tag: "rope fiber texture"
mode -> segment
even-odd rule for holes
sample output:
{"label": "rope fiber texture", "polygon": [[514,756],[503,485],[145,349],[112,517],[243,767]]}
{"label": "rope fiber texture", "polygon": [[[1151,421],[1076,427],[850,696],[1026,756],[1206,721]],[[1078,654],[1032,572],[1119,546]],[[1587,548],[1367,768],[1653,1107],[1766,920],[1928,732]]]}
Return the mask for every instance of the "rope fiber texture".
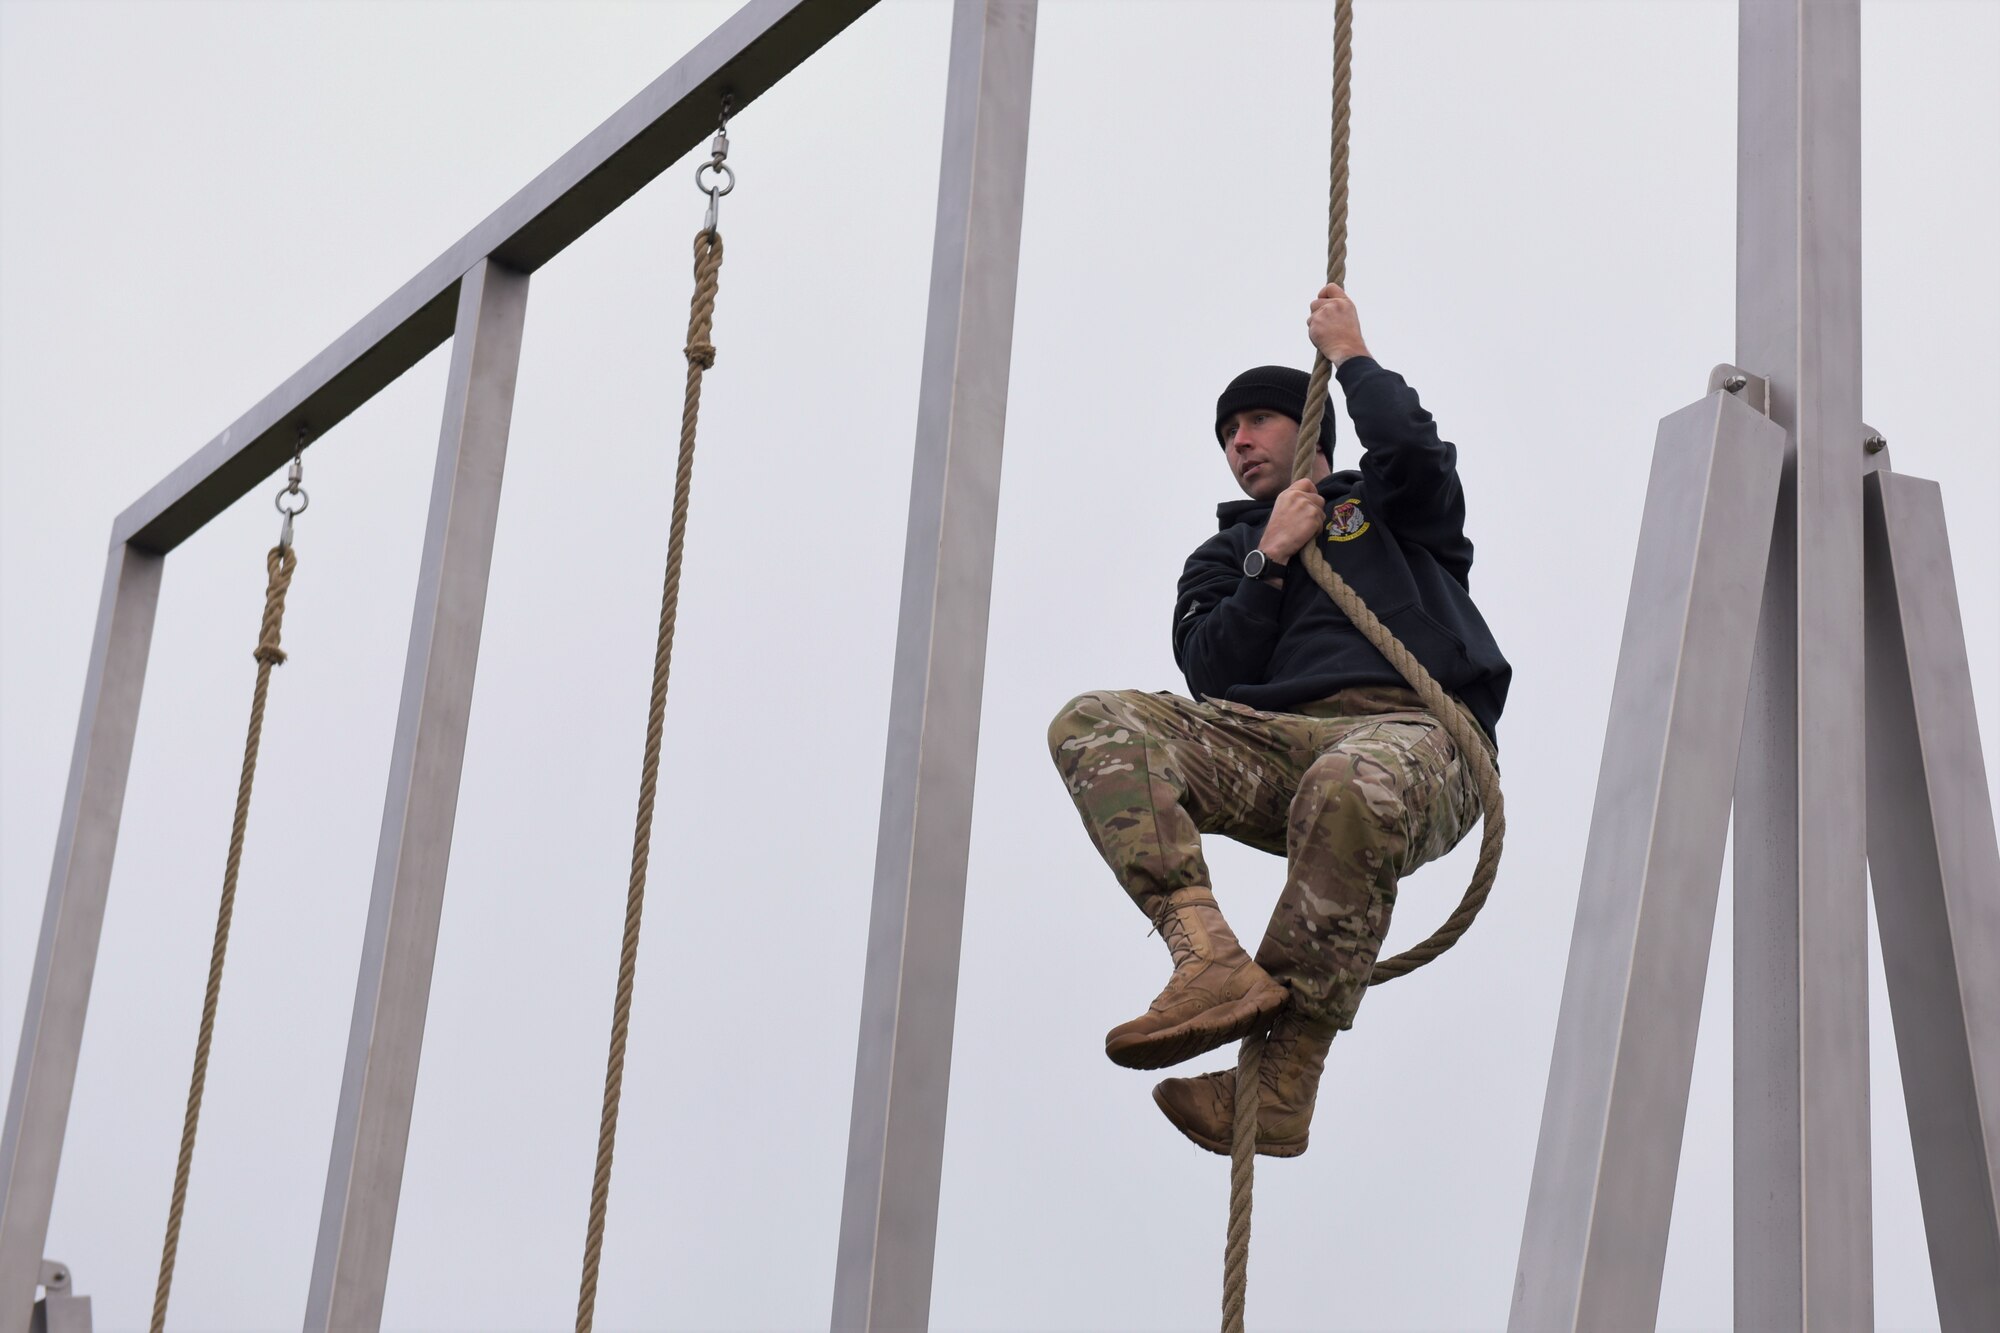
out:
{"label": "rope fiber texture", "polygon": [[267,591],[258,644],[254,652],[257,670],[193,1066],[150,1325],[151,1333],[163,1333],[176,1261],[219,1000],[220,987],[233,914],[272,669],[287,659],[279,643],[285,600],[297,563],[296,552],[283,544],[267,553]]}
{"label": "rope fiber texture", "polygon": [[666,700],[677,611],[703,372],[715,364],[716,350],[711,339],[723,244],[718,230],[703,229],[694,240],[694,288],[684,355],[688,364],[661,611],[654,664],[627,901],[576,1321],[576,1333],[591,1333],[597,1292],[648,868]]}
{"label": "rope fiber texture", "polygon": [[[1482,844],[1471,881],[1457,908],[1433,934],[1412,948],[1374,965],[1370,986],[1406,975],[1443,954],[1467,931],[1487,899],[1497,875],[1505,831],[1504,802],[1494,758],[1483,732],[1462,704],[1450,696],[1328,563],[1313,542],[1300,551],[1302,566],[1371,644],[1398,670],[1451,737],[1463,761],[1471,766],[1483,809]],[[1259,1070],[1264,1039],[1254,1035],[1241,1045],[1233,1110],[1230,1205],[1224,1269],[1223,1330],[1227,1333],[1243,1333],[1254,1170]],[[1336,0],[1327,282],[1345,287],[1352,50],[1352,0]],[[1293,472],[1294,480],[1310,476],[1332,374],[1329,359],[1317,354],[1309,383]]]}
{"label": "rope fiber texture", "polygon": [[1244,1333],[1252,1204],[1260,1066],[1266,1038],[1260,1033],[1249,1036],[1241,1044],[1237,1069],[1232,1130],[1229,1211],[1225,1250],[1223,1321],[1224,1333]]}

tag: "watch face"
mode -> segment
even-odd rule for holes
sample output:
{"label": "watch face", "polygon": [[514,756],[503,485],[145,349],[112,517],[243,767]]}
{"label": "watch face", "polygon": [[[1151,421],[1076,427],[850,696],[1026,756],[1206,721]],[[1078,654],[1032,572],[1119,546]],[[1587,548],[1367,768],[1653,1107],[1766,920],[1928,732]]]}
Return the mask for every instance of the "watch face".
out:
{"label": "watch face", "polygon": [[1265,554],[1259,549],[1253,549],[1246,557],[1243,566],[1246,576],[1254,579],[1260,577],[1264,572],[1267,561]]}

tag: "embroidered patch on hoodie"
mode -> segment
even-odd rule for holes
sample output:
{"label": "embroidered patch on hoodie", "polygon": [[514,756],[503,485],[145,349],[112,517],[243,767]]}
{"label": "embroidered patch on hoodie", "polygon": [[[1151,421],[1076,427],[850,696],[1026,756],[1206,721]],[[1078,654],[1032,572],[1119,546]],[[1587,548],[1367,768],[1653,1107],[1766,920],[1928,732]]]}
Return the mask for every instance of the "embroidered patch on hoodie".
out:
{"label": "embroidered patch on hoodie", "polygon": [[1364,534],[1370,525],[1361,510],[1358,501],[1349,499],[1336,504],[1331,510],[1325,533],[1329,540],[1339,542],[1350,541]]}

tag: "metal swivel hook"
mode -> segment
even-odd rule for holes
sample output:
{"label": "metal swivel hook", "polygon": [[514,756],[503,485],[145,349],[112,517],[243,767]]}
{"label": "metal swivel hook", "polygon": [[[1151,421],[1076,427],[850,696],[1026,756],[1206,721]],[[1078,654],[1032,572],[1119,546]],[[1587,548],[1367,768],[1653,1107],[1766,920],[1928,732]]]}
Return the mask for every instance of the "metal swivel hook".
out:
{"label": "metal swivel hook", "polygon": [[294,537],[294,518],[305,511],[309,505],[309,495],[302,486],[303,468],[301,455],[309,433],[307,426],[301,425],[298,432],[294,456],[289,468],[286,485],[274,499],[274,506],[284,516],[278,546],[281,551],[290,550]]}
{"label": "metal swivel hook", "polygon": [[711,159],[699,165],[696,174],[697,187],[710,197],[703,230],[713,232],[718,227],[719,199],[734,189],[736,180],[733,170],[726,162],[729,146],[726,128],[732,109],[732,95],[724,92],[715,135],[711,145]]}

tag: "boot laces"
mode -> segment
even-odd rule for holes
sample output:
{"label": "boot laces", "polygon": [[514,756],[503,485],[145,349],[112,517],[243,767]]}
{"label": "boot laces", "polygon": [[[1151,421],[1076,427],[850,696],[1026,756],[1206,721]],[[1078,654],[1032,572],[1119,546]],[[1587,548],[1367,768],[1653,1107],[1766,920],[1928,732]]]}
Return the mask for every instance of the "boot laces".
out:
{"label": "boot laces", "polygon": [[1280,1070],[1290,1067],[1301,1060],[1298,1048],[1308,1034],[1308,1025],[1295,1015],[1289,1005],[1279,1015],[1268,1032],[1259,1070],[1260,1091],[1272,1104],[1280,1100],[1278,1082]]}
{"label": "boot laces", "polygon": [[1298,1038],[1297,1028],[1280,1020],[1269,1030],[1259,1068],[1259,1086],[1266,1102],[1276,1102],[1278,1090],[1278,1072],[1290,1059]]}
{"label": "boot laces", "polygon": [[1168,947],[1176,969],[1197,959],[1197,955],[1191,932],[1181,916],[1181,908],[1166,913],[1158,929]]}

